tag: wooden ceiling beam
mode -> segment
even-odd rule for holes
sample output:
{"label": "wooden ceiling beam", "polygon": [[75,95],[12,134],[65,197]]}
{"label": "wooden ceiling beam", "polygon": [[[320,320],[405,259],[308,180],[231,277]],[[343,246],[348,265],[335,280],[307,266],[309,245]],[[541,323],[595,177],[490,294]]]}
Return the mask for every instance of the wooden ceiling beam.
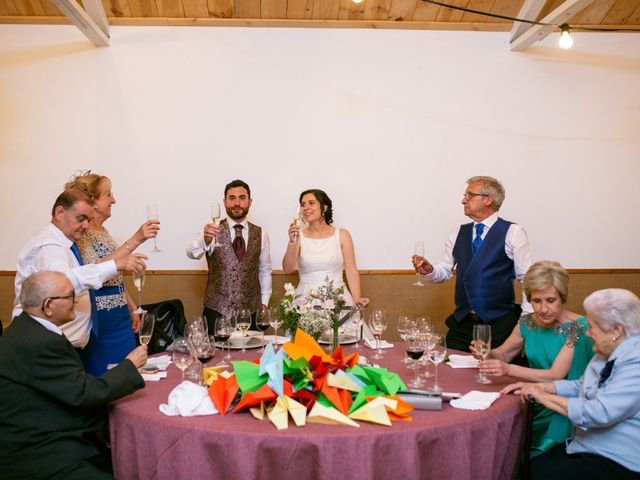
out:
{"label": "wooden ceiling beam", "polygon": [[[539,21],[543,23],[559,25],[565,23],[571,18],[595,0],[567,0]],[[534,43],[543,39],[556,29],[555,27],[542,25],[529,25],[529,28],[516,38],[510,41],[510,49],[513,51],[521,51],[527,48]]]}
{"label": "wooden ceiling beam", "polygon": [[[106,30],[105,32],[93,18],[84,10],[80,6],[75,0],[52,0],[71,22],[78,27],[81,32],[96,46],[108,46],[109,42],[108,23],[103,9],[102,11]],[[93,14],[97,15],[98,21],[102,23],[99,13],[96,13],[97,6],[93,5],[92,10]],[[85,0],[85,5],[89,5],[93,3],[102,3],[94,0]]]}
{"label": "wooden ceiling beam", "polygon": [[[547,0],[525,0],[519,12],[515,17],[524,20],[535,21],[542,10]],[[515,40],[527,30],[528,30],[531,24],[524,22],[514,22],[511,31],[511,41]]]}

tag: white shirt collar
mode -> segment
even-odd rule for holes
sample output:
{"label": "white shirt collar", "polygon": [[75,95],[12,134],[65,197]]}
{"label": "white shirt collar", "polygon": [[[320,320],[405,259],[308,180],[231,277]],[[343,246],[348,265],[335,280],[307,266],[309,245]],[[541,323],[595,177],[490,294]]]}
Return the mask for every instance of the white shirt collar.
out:
{"label": "white shirt collar", "polygon": [[52,223],[48,224],[48,228],[52,234],[68,247],[70,248],[73,244],[74,242],[69,239],[59,228]]}
{"label": "white shirt collar", "polygon": [[482,221],[480,222],[473,221],[474,226],[474,230],[476,224],[480,223],[484,224],[486,230],[490,229],[496,222],[498,219],[498,212],[493,212],[495,213],[491,215]]}
{"label": "white shirt collar", "polygon": [[29,316],[39,323],[48,330],[59,335],[62,335],[62,332],[60,328],[56,325],[49,321],[49,320],[29,314]]}
{"label": "white shirt collar", "polygon": [[242,222],[237,222],[233,219],[229,218],[228,222],[229,224],[230,230],[233,230],[235,225],[242,225],[246,231],[247,228],[248,230],[248,222],[246,218],[246,216]]}

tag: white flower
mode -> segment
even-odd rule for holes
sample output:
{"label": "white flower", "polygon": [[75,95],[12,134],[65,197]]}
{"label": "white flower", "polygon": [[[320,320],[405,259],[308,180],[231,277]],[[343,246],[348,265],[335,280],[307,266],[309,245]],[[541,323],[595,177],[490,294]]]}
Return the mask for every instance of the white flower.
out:
{"label": "white flower", "polygon": [[295,289],[291,283],[286,283],[284,286],[286,296],[287,295],[294,295],[295,293]]}
{"label": "white flower", "polygon": [[322,308],[326,310],[333,310],[335,307],[335,303],[332,299],[328,299],[323,302]]}

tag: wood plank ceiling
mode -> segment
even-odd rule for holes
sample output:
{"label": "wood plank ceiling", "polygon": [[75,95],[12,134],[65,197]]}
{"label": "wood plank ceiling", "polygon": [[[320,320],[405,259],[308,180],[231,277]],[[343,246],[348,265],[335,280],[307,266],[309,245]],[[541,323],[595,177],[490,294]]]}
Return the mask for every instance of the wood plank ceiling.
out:
{"label": "wood plank ceiling", "polygon": [[[464,12],[418,0],[364,0],[358,4],[348,0],[101,0],[110,25],[221,25],[307,27],[321,26],[359,28],[449,29],[505,31],[512,29],[512,22],[468,12]],[[640,0],[595,0],[568,20],[572,28],[595,26],[618,29],[638,29],[640,25]],[[40,24],[69,22],[52,0],[0,0],[0,23],[30,23]],[[517,16],[526,0],[445,0],[443,3],[507,16]],[[538,17],[540,20],[566,0],[547,0]]]}

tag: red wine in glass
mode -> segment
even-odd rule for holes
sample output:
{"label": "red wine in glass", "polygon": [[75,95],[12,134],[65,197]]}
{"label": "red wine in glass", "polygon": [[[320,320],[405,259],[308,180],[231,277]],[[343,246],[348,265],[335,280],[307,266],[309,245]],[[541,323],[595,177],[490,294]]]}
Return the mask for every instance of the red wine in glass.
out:
{"label": "red wine in glass", "polygon": [[406,350],[408,356],[413,360],[418,360],[422,357],[424,353],[424,349],[414,349],[410,348]]}
{"label": "red wine in glass", "polygon": [[211,354],[207,354],[207,355],[198,356],[198,359],[203,365],[209,362],[213,357]]}
{"label": "red wine in glass", "polygon": [[262,332],[266,331],[269,327],[271,325],[267,324],[269,323],[265,324],[258,323],[257,326],[258,330],[260,330]]}

